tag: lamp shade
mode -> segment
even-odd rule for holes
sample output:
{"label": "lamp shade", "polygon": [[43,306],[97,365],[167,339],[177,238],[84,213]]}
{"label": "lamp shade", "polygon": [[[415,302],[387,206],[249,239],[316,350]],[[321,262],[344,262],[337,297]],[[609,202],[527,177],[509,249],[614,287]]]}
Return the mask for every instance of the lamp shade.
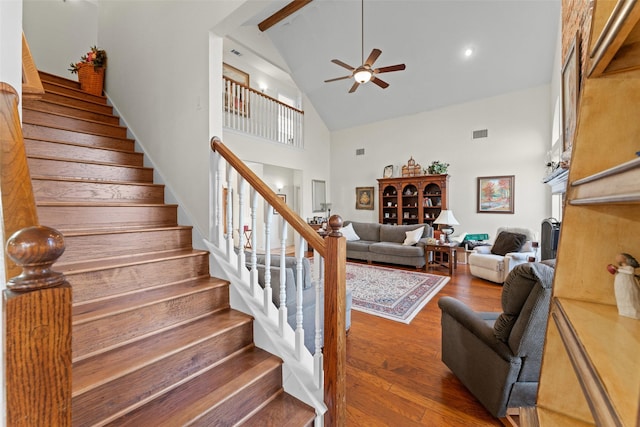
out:
{"label": "lamp shade", "polygon": [[453,225],[459,225],[459,223],[456,219],[451,210],[442,210],[440,214],[436,220],[435,219],[434,224]]}

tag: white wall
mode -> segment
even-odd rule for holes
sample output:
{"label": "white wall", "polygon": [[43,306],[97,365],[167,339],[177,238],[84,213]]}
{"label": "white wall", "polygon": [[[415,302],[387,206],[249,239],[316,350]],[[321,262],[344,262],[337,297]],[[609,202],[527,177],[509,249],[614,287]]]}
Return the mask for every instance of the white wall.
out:
{"label": "white wall", "polygon": [[[331,154],[331,184],[333,211],[345,219],[378,222],[378,197],[375,202],[375,210],[355,210],[355,187],[373,186],[378,190],[377,178],[382,177],[384,167],[389,164],[403,166],[411,156],[425,169],[434,159],[450,163],[449,205],[460,223],[455,232],[488,233],[494,238],[496,228],[503,225],[524,226],[538,232],[542,220],[550,215],[549,189],[540,182],[545,170],[544,163],[551,133],[550,86],[543,86],[482,100],[332,133]],[[515,214],[476,213],[476,198],[477,176],[515,175]],[[472,130],[488,129],[489,138],[472,140]],[[355,156],[357,148],[365,148],[365,156]]]}
{"label": "white wall", "polygon": [[24,0],[24,17],[23,22],[24,32],[36,64],[39,70],[76,80],[77,78],[68,71],[70,64],[80,61],[81,56],[89,52],[92,46],[98,45],[98,3],[84,0],[72,1],[34,0]]}

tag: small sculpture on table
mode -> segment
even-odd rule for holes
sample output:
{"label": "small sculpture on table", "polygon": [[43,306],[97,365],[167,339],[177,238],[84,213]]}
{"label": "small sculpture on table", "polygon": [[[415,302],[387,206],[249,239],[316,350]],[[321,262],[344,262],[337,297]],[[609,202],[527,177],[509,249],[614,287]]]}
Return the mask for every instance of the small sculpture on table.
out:
{"label": "small sculpture on table", "polygon": [[606,267],[610,273],[615,275],[614,284],[614,289],[619,315],[636,319],[640,319],[640,283],[635,273],[635,269],[640,267],[639,263],[632,255],[625,253],[621,253],[616,256],[616,264],[610,264]]}

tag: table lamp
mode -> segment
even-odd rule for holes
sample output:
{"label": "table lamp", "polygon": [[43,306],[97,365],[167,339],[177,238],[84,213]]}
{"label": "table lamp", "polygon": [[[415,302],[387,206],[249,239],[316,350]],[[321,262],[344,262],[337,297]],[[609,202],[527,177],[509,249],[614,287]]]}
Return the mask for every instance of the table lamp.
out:
{"label": "table lamp", "polygon": [[442,210],[438,217],[434,222],[434,224],[438,224],[443,226],[439,229],[445,236],[445,242],[450,242],[449,237],[454,231],[454,228],[450,225],[459,225],[459,223],[456,219],[451,210]]}

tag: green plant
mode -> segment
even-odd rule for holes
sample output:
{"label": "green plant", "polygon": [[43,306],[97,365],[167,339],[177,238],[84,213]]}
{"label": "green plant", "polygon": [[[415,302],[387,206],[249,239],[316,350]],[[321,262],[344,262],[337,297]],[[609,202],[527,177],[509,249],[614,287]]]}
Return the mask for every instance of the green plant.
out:
{"label": "green plant", "polygon": [[106,67],[107,60],[106,51],[99,49],[94,45],[89,52],[81,57],[81,61],[76,63],[71,63],[68,70],[72,73],[77,73],[82,64],[87,64],[93,66],[95,70],[102,67]]}
{"label": "green plant", "polygon": [[429,165],[427,170],[429,174],[445,174],[447,171],[450,164],[438,161],[434,161]]}

